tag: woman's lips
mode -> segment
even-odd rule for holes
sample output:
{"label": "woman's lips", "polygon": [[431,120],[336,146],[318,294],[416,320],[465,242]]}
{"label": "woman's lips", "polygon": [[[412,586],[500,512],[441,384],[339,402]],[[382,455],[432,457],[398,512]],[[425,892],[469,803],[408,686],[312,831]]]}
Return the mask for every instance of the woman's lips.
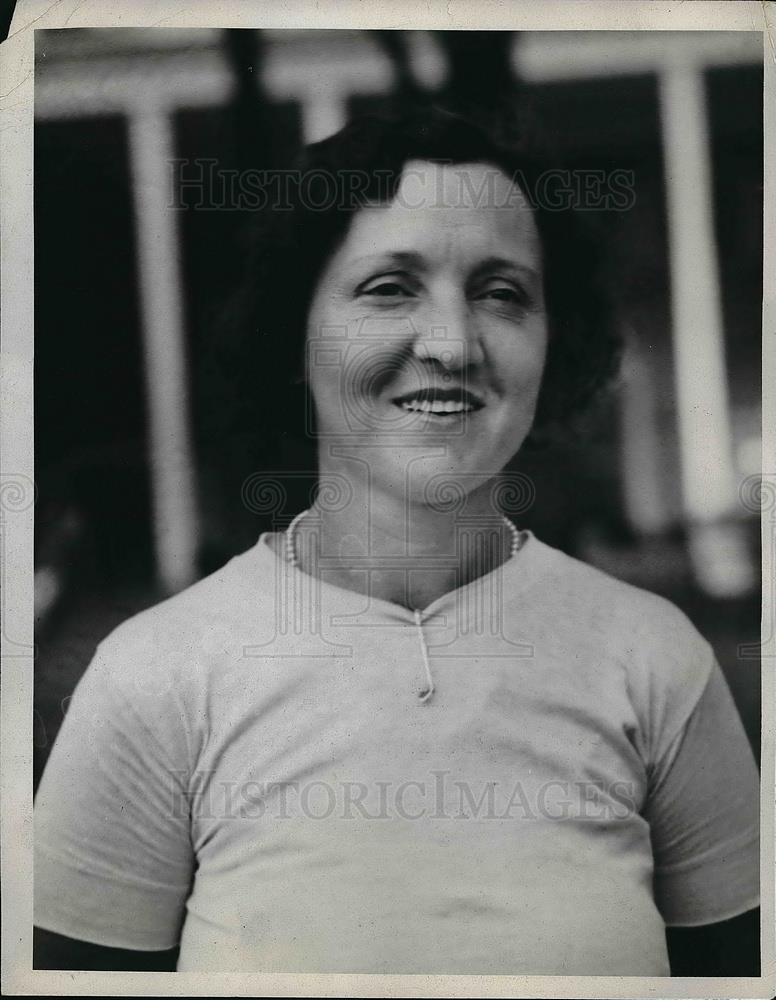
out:
{"label": "woman's lips", "polygon": [[426,387],[410,391],[392,399],[394,405],[407,412],[413,412],[444,419],[454,418],[464,414],[472,413],[484,406],[482,399],[474,393],[462,387]]}

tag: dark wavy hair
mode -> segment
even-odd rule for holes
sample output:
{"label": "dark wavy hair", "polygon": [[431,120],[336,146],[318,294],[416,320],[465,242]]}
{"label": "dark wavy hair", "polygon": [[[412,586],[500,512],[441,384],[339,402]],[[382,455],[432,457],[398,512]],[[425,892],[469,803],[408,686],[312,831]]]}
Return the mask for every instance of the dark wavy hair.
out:
{"label": "dark wavy hair", "polygon": [[309,307],[322,270],[346,235],[353,214],[366,203],[388,203],[394,198],[407,161],[418,160],[447,164],[478,162],[495,166],[520,186],[533,211],[541,242],[549,337],[547,358],[532,435],[550,425],[563,426],[590,402],[616,370],[619,346],[601,276],[597,241],[573,206],[558,199],[547,185],[549,162],[520,140],[504,144],[471,120],[432,107],[400,115],[359,117],[330,137],[304,148],[290,171],[276,174],[274,188],[265,190],[266,206],[262,219],[252,221],[245,281],[228,314],[233,333],[219,345],[230,359],[228,392],[244,431],[258,433],[263,439],[262,455],[276,455],[271,439],[310,439],[310,405],[302,384],[303,353]]}

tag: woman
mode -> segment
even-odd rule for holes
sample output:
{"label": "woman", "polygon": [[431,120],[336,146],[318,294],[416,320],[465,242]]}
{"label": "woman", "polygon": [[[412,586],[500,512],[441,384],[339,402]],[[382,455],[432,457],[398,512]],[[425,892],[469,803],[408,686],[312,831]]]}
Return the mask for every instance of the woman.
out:
{"label": "woman", "polygon": [[[676,608],[554,550],[504,517],[505,469],[537,421],[566,419],[609,373],[614,346],[595,294],[589,260],[571,240],[568,213],[553,213],[534,197],[541,168],[525,153],[502,149],[469,122],[431,111],[399,121],[364,120],[307,150],[292,203],[268,259],[258,311],[265,345],[289,345],[302,332],[321,487],[310,509],[192,588],[126,623],[102,643],[74,698],[40,786],[36,807],[36,914],[39,965],[75,967],[174,967],[180,970],[328,972],[669,975],[666,928],[702,928],[691,941],[755,941],[758,871],[757,770],[712,649]],[[706,974],[755,971],[719,960]],[[674,973],[693,971],[682,960],[675,932]]]}

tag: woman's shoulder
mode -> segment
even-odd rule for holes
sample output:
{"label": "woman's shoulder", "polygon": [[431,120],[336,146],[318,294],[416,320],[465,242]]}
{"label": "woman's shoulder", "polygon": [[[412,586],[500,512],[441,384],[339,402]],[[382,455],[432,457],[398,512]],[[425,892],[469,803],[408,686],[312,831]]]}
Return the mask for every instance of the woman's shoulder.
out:
{"label": "woman's shoulder", "polygon": [[610,633],[622,632],[625,637],[652,637],[656,642],[675,643],[679,641],[706,643],[686,614],[668,598],[618,578],[600,568],[545,543],[534,537],[532,541],[536,549],[535,561],[542,564],[543,572],[536,577],[542,583],[535,600],[543,600],[564,606],[565,616],[579,623],[588,622]]}
{"label": "woman's shoulder", "polygon": [[683,610],[667,598],[619,579],[600,569],[537,540],[536,560],[541,562],[545,570],[536,576],[541,582],[531,593],[534,614],[567,637],[563,647],[576,649],[580,659],[591,663],[596,673],[609,676],[612,670],[623,676],[633,703],[644,718],[670,720],[686,717],[705,689],[716,663],[713,650]]}
{"label": "woman's shoulder", "polygon": [[190,674],[220,655],[229,656],[246,624],[261,618],[266,606],[273,599],[274,587],[272,577],[273,553],[261,541],[246,551],[230,559],[221,567],[179,592],[162,600],[121,623],[99,644],[95,659],[111,666],[115,673],[124,675],[153,672],[171,677],[184,671]]}

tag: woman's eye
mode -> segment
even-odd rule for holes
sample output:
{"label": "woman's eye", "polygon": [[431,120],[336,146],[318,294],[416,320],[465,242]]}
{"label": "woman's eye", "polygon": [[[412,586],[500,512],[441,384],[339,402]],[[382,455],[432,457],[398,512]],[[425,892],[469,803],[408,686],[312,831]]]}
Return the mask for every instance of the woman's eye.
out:
{"label": "woman's eye", "polygon": [[393,297],[405,294],[405,289],[400,285],[394,282],[382,282],[364,290],[366,294],[388,297]]}
{"label": "woman's eye", "polygon": [[398,272],[393,272],[375,276],[362,283],[357,290],[358,295],[373,298],[398,300],[398,299],[415,297],[417,289],[417,283],[411,275]]}
{"label": "woman's eye", "polygon": [[391,298],[395,298],[412,295],[405,284],[389,280],[378,281],[366,286],[362,289],[361,294],[380,297]]}
{"label": "woman's eye", "polygon": [[525,305],[525,298],[518,290],[513,287],[504,285],[494,285],[481,292],[478,298],[491,299],[521,305]]}
{"label": "woman's eye", "polygon": [[509,316],[522,319],[531,306],[531,298],[519,287],[501,280],[495,279],[482,286],[474,296],[474,300],[484,303],[493,310]]}

